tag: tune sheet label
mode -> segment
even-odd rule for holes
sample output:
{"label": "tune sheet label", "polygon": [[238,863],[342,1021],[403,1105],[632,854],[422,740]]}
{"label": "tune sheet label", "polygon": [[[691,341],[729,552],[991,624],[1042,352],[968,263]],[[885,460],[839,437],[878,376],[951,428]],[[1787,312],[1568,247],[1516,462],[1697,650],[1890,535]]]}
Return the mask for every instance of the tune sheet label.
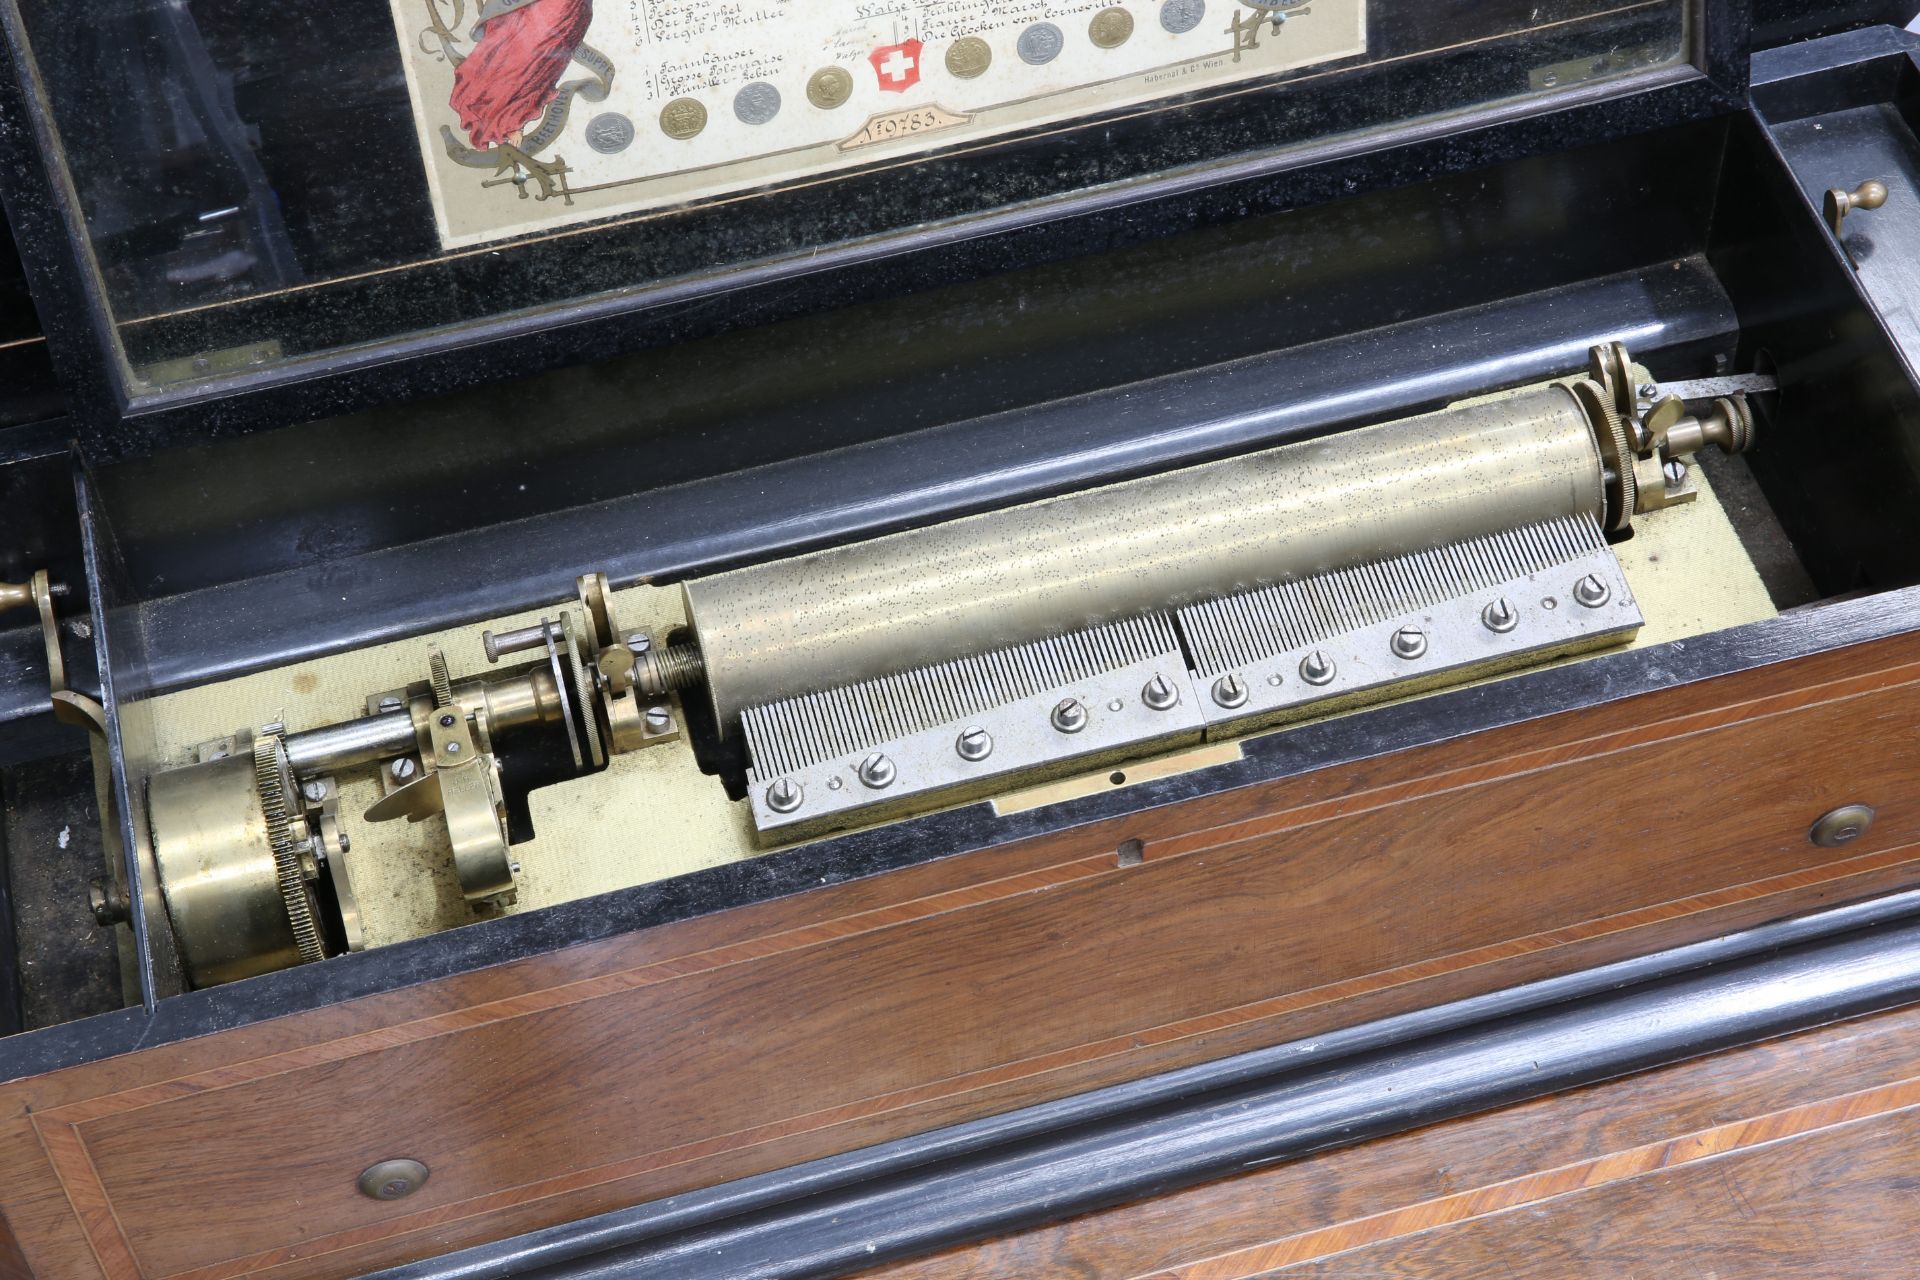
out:
{"label": "tune sheet label", "polygon": [[665,0],[391,0],[442,243],[450,250],[594,220],[722,199],[1085,117],[1242,85],[1366,51],[1365,0]]}

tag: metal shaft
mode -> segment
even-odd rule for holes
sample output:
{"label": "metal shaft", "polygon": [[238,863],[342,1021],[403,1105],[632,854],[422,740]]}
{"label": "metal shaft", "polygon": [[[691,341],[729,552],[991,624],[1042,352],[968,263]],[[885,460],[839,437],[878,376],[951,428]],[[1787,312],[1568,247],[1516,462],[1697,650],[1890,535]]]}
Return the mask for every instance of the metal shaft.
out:
{"label": "metal shaft", "polygon": [[286,749],[290,767],[297,776],[306,777],[370,763],[414,749],[416,735],[411,715],[404,708],[287,736]]}
{"label": "metal shaft", "polygon": [[719,722],[731,732],[743,709],[1037,640],[1123,618],[1583,512],[1600,513],[1604,501],[1601,459],[1587,414],[1566,389],[1556,386],[968,518],[690,582],[684,590]]}
{"label": "metal shaft", "polygon": [[536,624],[499,633],[489,630],[483,632],[483,649],[489,662],[498,662],[502,657],[543,648],[549,632],[558,633],[557,624],[550,623]]}

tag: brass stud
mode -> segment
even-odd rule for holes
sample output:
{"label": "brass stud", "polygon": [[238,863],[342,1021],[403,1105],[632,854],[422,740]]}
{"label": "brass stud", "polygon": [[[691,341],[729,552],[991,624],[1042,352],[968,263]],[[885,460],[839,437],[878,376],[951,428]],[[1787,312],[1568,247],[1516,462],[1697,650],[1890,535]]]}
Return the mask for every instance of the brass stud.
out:
{"label": "brass stud", "polygon": [[407,1158],[397,1158],[378,1162],[366,1169],[359,1177],[357,1185],[361,1193],[372,1199],[388,1201],[401,1199],[419,1190],[429,1178],[429,1168],[420,1161]]}
{"label": "brass stud", "polygon": [[1867,833],[1874,821],[1876,813],[1871,806],[1855,803],[1838,807],[1821,816],[1813,825],[1809,832],[1810,841],[1819,847],[1834,848],[1849,844]]}

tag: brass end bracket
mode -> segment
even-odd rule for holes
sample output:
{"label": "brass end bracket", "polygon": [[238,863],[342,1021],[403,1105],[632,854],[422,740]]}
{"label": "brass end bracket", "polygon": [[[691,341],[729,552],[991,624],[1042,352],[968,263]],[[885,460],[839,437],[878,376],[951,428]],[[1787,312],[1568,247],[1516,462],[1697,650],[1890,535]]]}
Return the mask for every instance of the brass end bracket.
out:
{"label": "brass end bracket", "polygon": [[1778,387],[1772,376],[1753,374],[1686,382],[1634,385],[1635,368],[1624,346],[1616,342],[1595,346],[1590,352],[1588,376],[1574,383],[1571,390],[1589,416],[1601,451],[1607,494],[1606,529],[1618,533],[1631,527],[1633,516],[1694,500],[1699,494],[1688,460],[1710,445],[1732,456],[1752,449],[1757,428],[1749,396],[1772,394]]}
{"label": "brass end bracket", "polygon": [[51,583],[46,569],[36,571],[27,583],[0,583],[0,613],[18,607],[34,606],[38,610],[47,660],[51,707],[57,720],[106,736],[105,710],[96,700],[68,688],[63,653],[54,606],[54,597],[63,592]]}

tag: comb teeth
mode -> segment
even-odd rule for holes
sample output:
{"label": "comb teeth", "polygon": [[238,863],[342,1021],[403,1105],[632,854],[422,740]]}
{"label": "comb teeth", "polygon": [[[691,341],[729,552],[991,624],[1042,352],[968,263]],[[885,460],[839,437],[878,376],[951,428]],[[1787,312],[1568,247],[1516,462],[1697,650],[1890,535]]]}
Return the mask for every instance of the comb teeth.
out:
{"label": "comb teeth", "polygon": [[754,778],[779,777],[818,762],[863,751],[870,747],[1158,656],[1167,656],[1170,665],[1182,662],[1171,617],[1155,613],[1067,635],[778,702],[744,712],[742,721]]}
{"label": "comb teeth", "polygon": [[1175,614],[1155,613],[1062,636],[781,701],[745,711],[742,720],[754,781],[786,776],[822,762],[857,755],[889,742],[1156,657],[1205,680],[1606,550],[1604,538],[1594,517],[1581,514],[1268,587],[1181,609]]}
{"label": "comb teeth", "polygon": [[1181,609],[1176,616],[1197,674],[1206,679],[1455,598],[1563,564],[1605,547],[1597,521],[1584,513],[1353,568],[1317,575]]}

